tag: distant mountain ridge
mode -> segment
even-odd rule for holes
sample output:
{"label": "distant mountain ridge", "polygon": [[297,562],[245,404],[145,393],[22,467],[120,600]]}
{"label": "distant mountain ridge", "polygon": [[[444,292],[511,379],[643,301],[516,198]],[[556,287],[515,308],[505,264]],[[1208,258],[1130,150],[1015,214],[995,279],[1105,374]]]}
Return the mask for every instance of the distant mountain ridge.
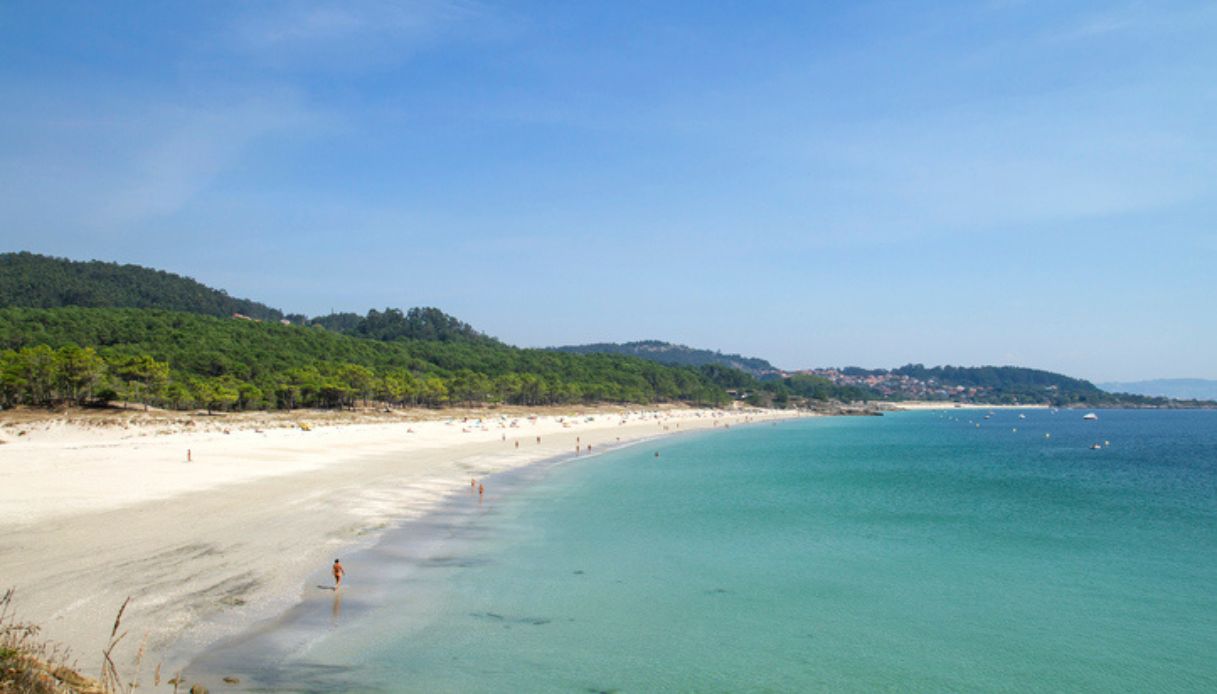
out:
{"label": "distant mountain ridge", "polygon": [[1190,400],[1217,400],[1217,380],[1185,378],[1157,379],[1129,382],[1108,382],[1097,384],[1102,390],[1114,393],[1130,393],[1142,395]]}
{"label": "distant mountain ridge", "polygon": [[0,254],[0,307],[57,308],[71,306],[90,308],[155,308],[222,317],[239,314],[259,320],[279,320],[285,317],[282,312],[259,302],[229,296],[225,291],[214,289],[188,277],[136,265],[97,261],[76,261],[25,252]]}
{"label": "distant mountain ridge", "polygon": [[697,367],[713,364],[736,369],[757,377],[781,371],[764,359],[695,348],[684,345],[655,340],[646,340],[624,343],[598,343],[582,345],[574,345],[551,348],[555,351],[580,354],[613,354],[634,356],[664,364]]}

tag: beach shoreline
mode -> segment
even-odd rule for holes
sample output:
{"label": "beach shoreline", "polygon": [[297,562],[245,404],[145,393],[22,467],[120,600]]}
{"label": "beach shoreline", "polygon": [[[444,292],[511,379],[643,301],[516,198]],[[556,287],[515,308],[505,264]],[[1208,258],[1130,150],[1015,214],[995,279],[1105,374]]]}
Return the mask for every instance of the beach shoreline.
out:
{"label": "beach shoreline", "polygon": [[791,411],[613,408],[551,408],[530,414],[522,409],[394,413],[354,419],[302,412],[281,416],[215,418],[129,415],[118,425],[68,417],[22,418],[6,413],[0,424],[0,559],[6,568],[0,584],[15,587],[21,617],[42,625],[44,636],[69,648],[86,675],[96,668],[120,604],[132,597],[122,624],[129,635],[118,655],[120,664],[145,680],[163,657],[163,679],[216,641],[289,609],[300,601],[306,585],[339,553],[372,544],[389,529],[421,517],[476,479],[554,458],[596,453],[609,447],[669,434],[806,415]]}
{"label": "beach shoreline", "polygon": [[[608,445],[590,455],[576,457],[567,453],[494,473],[484,480],[496,493],[483,500],[475,490],[463,487],[451,492],[420,517],[409,519],[372,537],[368,542],[343,548],[341,561],[357,573],[353,581],[345,577],[342,589],[334,589],[328,573],[319,569],[306,583],[297,602],[284,611],[230,633],[202,648],[185,645],[181,653],[193,654],[185,668],[189,681],[219,687],[227,676],[256,687],[328,688],[308,679],[309,651],[332,636],[336,629],[347,629],[371,619],[386,619],[385,608],[398,602],[405,583],[410,586],[410,603],[416,605],[403,624],[400,603],[392,611],[395,629],[423,630],[435,617],[434,608],[448,597],[420,587],[422,574],[440,570],[457,571],[480,560],[473,548],[491,526],[501,521],[497,516],[498,503],[512,503],[518,495],[528,495],[558,468],[571,463],[589,463],[602,455],[637,447],[661,449],[670,440],[707,433],[705,429],[680,430]],[[737,425],[742,427],[759,425],[759,421]]]}
{"label": "beach shoreline", "polygon": [[896,401],[885,403],[891,410],[902,411],[950,410],[1013,410],[1036,409],[1049,409],[1050,405],[1038,404],[994,404],[972,403],[958,403],[946,401]]}

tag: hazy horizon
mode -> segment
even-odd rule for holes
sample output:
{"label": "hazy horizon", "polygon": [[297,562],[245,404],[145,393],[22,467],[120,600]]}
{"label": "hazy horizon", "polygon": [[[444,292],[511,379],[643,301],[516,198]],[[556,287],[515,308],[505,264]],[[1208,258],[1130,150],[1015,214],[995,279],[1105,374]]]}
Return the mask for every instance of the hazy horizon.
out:
{"label": "hazy horizon", "polygon": [[700,4],[581,6],[437,0],[402,3],[37,4],[0,7],[0,182],[0,246],[65,257],[132,263],[169,271],[292,312],[309,314],[432,305],[514,345],[539,346],[656,339],[767,359],[779,367],[1013,364],[1104,382],[1217,377],[1217,324],[1204,318],[1217,291],[1217,88],[1217,7],[1204,3],[888,3],[729,5]]}

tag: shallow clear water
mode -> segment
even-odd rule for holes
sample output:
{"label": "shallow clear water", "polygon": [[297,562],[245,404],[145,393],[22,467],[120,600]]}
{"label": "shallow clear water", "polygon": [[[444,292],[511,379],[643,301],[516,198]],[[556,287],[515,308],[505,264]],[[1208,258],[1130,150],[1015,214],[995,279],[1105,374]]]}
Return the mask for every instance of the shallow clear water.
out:
{"label": "shallow clear water", "polygon": [[[483,505],[461,496],[425,524],[403,528],[376,549],[351,558],[347,605],[307,602],[280,628],[214,653],[208,667],[240,671],[267,688],[441,692],[516,691],[1004,691],[1217,691],[1217,412],[1101,411],[1099,422],[1084,422],[1077,411],[998,411],[986,421],[983,412],[952,410],[860,418],[821,418],[666,439],[501,480]],[[377,566],[375,585],[360,585],[358,568]]]}

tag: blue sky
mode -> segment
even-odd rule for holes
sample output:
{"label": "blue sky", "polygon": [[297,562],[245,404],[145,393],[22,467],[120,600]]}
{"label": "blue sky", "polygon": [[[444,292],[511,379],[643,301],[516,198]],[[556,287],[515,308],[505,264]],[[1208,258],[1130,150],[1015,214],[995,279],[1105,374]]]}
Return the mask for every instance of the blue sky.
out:
{"label": "blue sky", "polygon": [[5,2],[0,15],[0,246],[83,259],[114,260],[161,267],[297,313],[433,304],[510,343],[531,346],[655,338],[766,357],[780,366],[1014,363],[1101,380],[1217,374],[1217,4],[1161,2],[528,3],[454,2],[64,3]]}

